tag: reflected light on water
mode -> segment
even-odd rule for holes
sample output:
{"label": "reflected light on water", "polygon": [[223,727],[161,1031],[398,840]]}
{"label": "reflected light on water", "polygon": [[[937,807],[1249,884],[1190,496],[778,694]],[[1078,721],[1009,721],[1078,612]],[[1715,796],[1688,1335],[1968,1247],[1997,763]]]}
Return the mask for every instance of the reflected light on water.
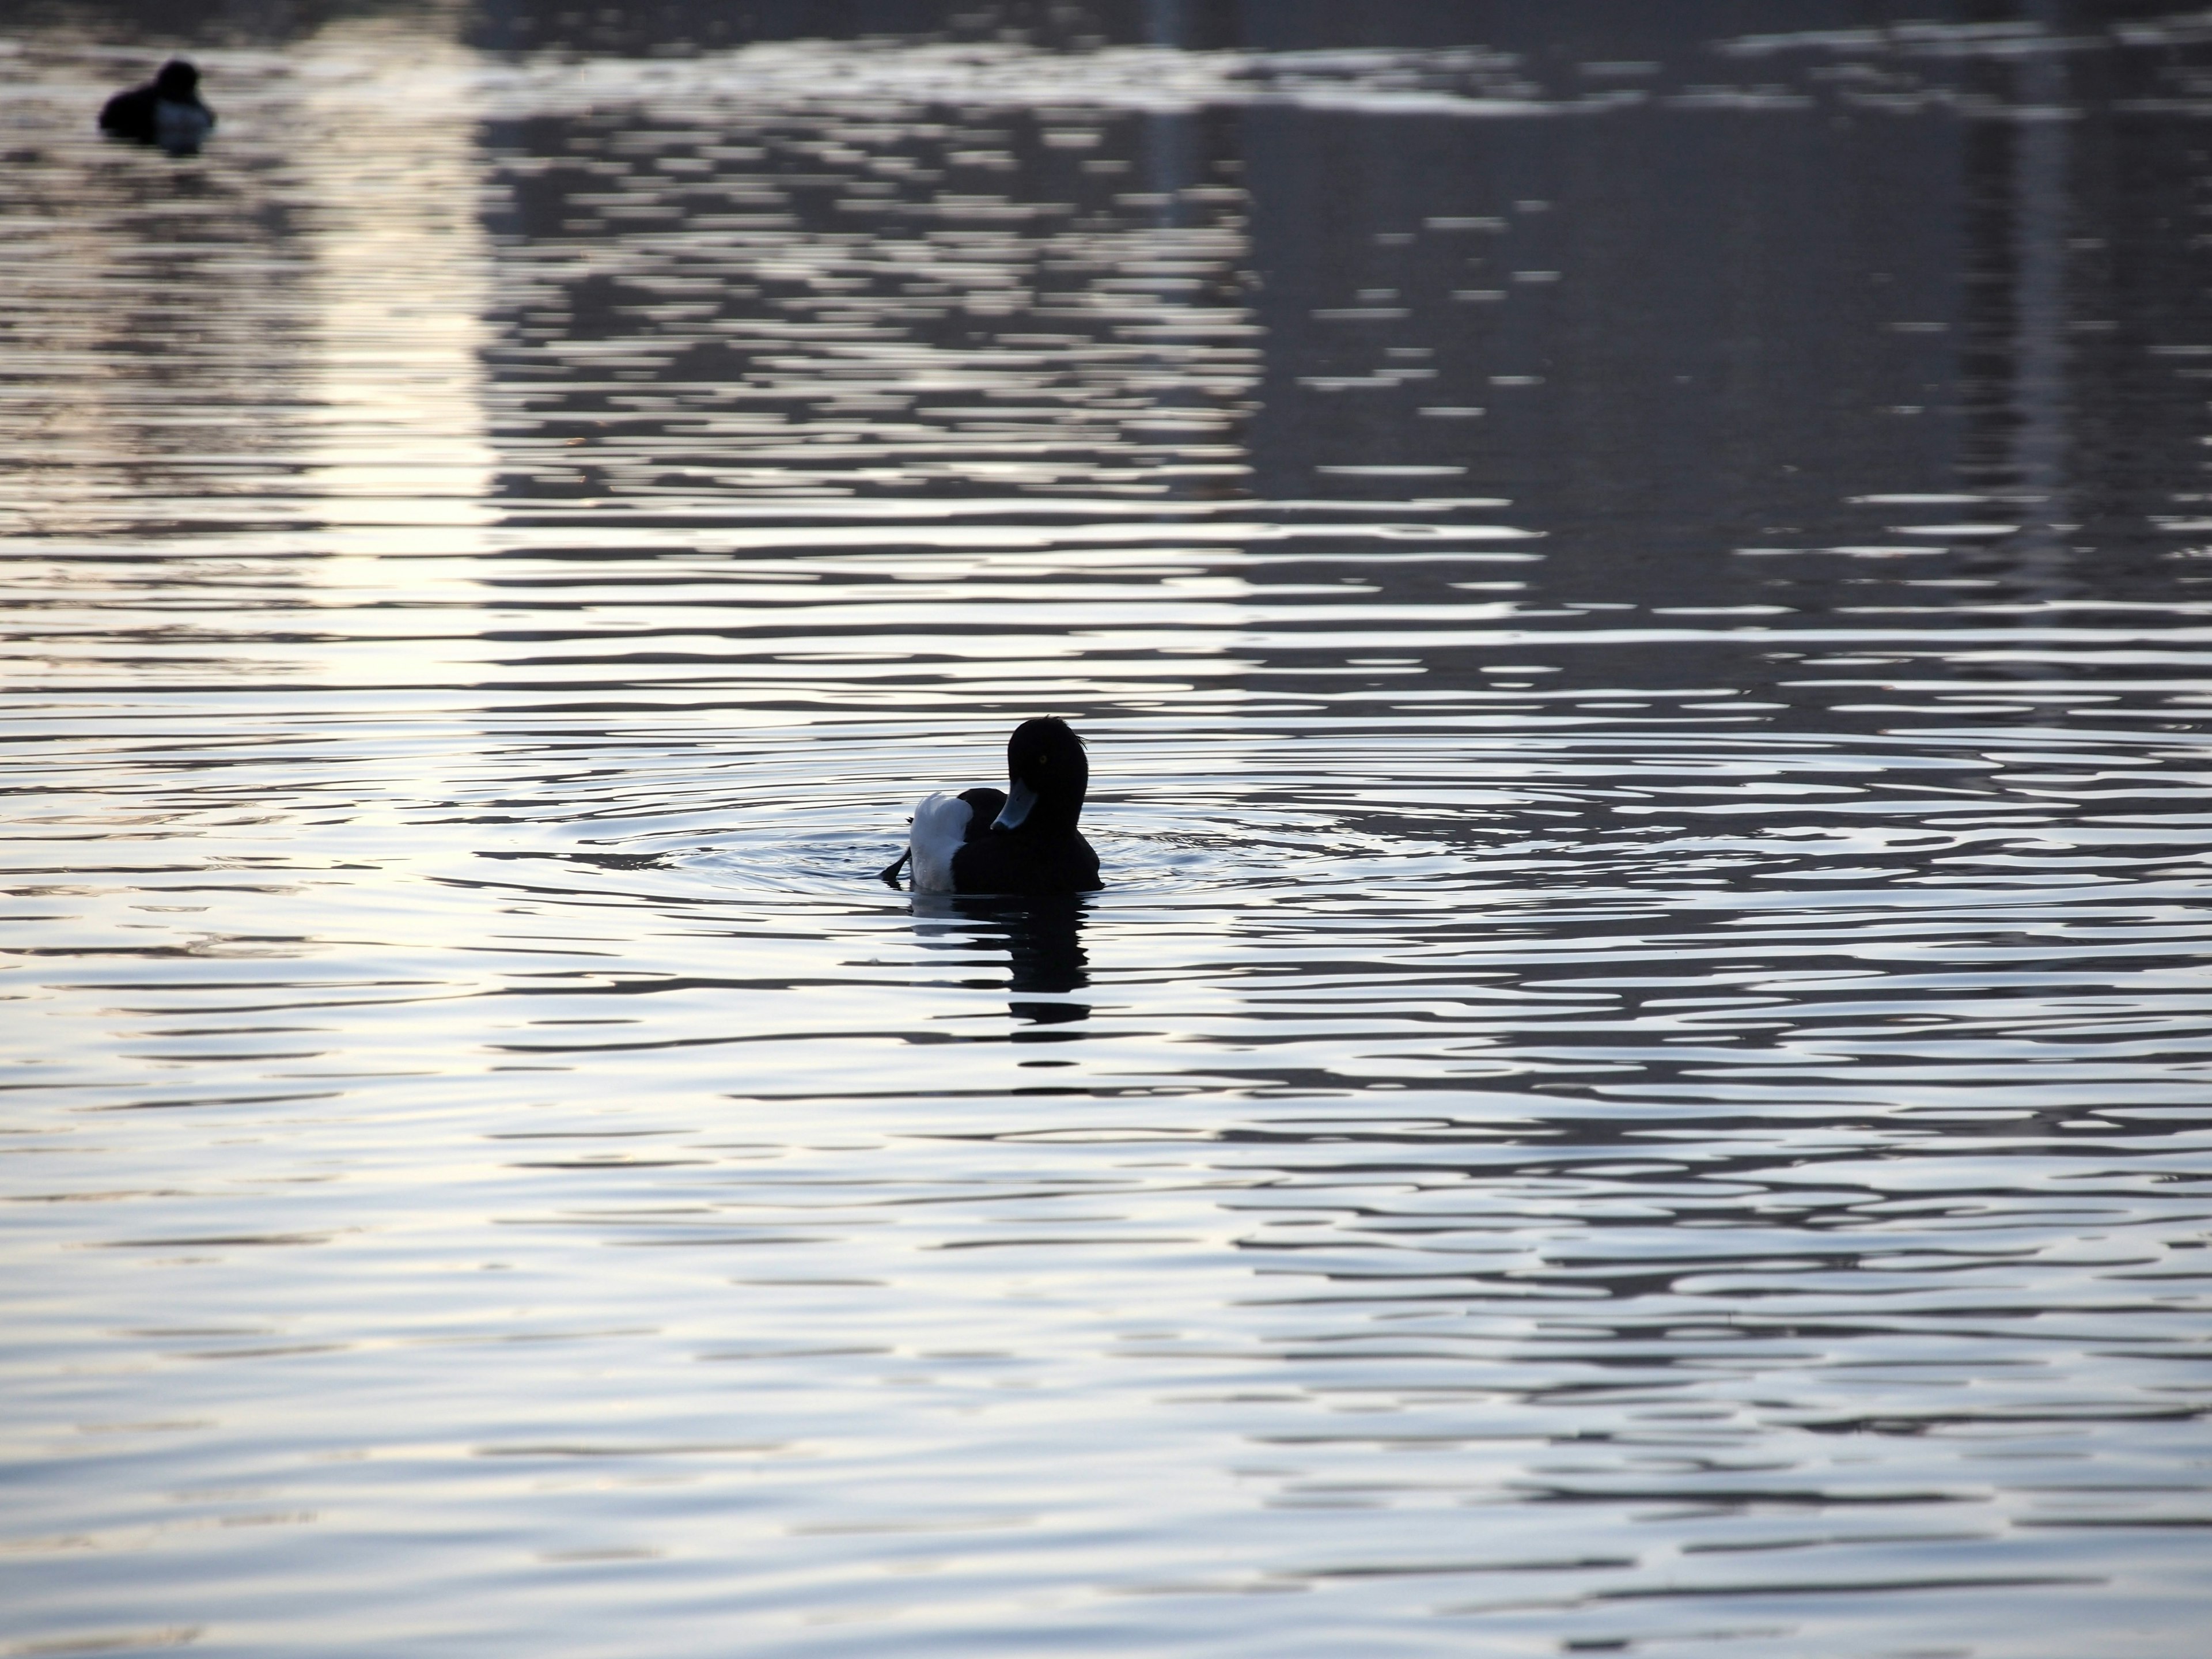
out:
{"label": "reflected light on water", "polygon": [[[307,216],[313,288],[307,307],[318,331],[314,403],[301,423],[316,456],[295,486],[309,501],[340,501],[331,550],[357,556],[475,553],[490,544],[456,532],[495,521],[487,499],[499,459],[489,439],[483,362],[491,260],[480,210],[481,167],[474,56],[448,42],[386,25],[349,21],[319,31],[297,64],[296,104],[284,114],[308,133],[344,135],[343,142],[302,145],[296,194]],[[433,539],[412,533],[416,526],[436,526]]]}
{"label": "reflected light on water", "polygon": [[[2203,288],[2203,20],[2073,5],[1746,34],[1737,7],[1365,9],[1090,6],[914,21],[796,4],[224,15],[187,40],[222,124],[197,159],[102,143],[89,113],[170,45],[116,6],[3,21],[0,412],[9,812],[0,959],[3,1655],[155,1649],[605,1653],[1841,1653],[2181,1659],[2204,1623],[2209,646]],[[1105,891],[1043,905],[894,890],[878,879],[922,792],[996,781],[1012,722],[1055,711],[1086,734]]]}

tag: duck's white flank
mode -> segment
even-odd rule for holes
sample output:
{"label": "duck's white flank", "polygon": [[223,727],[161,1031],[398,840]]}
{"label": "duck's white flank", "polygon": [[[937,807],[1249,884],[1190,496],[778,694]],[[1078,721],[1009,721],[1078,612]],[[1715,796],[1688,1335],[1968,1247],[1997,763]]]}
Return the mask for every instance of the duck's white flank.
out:
{"label": "duck's white flank", "polygon": [[909,842],[914,891],[955,891],[951,861],[964,841],[973,812],[969,804],[954,794],[936,792],[924,798],[914,810]]}
{"label": "duck's white flank", "polygon": [[189,153],[200,148],[214,125],[207,110],[197,104],[163,99],[159,100],[155,106],[155,137],[161,148],[172,153]]}

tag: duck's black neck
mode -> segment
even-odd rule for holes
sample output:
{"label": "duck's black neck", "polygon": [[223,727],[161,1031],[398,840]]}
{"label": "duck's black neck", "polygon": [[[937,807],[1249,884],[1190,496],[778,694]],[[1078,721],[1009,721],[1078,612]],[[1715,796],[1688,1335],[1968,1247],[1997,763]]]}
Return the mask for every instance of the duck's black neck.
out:
{"label": "duck's black neck", "polygon": [[1016,833],[1042,839],[1061,837],[1076,832],[1084,801],[1083,794],[1040,793]]}

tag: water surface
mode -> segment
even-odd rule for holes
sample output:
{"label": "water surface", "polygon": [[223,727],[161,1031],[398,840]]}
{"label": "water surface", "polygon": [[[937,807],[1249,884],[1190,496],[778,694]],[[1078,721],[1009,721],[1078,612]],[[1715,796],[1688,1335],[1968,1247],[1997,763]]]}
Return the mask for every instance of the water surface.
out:
{"label": "water surface", "polygon": [[[191,161],[100,143],[89,112],[157,58],[122,26],[40,15],[5,33],[0,374],[6,684],[3,1651],[717,1653],[2192,1655],[2206,1620],[2212,637],[2202,185],[2212,172],[2212,36],[2201,20],[2093,7],[1845,28],[1820,8],[1708,5],[1551,26],[1513,10],[1449,38],[1390,10],[1329,37],[1293,7],[1226,33],[1097,25],[846,40],[811,15],[763,38],[576,33],[410,10],[191,40],[223,125]],[[1041,908],[910,896],[878,882],[919,793],[994,781],[1013,722],[1052,711],[1089,735],[1104,893]]]}

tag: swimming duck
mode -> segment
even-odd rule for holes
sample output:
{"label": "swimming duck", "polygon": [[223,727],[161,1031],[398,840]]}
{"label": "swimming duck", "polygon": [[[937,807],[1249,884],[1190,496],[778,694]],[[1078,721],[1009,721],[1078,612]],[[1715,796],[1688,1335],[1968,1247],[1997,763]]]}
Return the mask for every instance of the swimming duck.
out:
{"label": "swimming duck", "polygon": [[102,108],[98,122],[103,131],[114,137],[158,146],[173,156],[195,154],[216,124],[216,114],[198,98],[198,70],[191,62],[179,58],[165,63],[153,81],[112,96]]}
{"label": "swimming duck", "polygon": [[914,813],[908,853],[882,873],[894,882],[901,865],[912,859],[914,890],[987,894],[1048,894],[1094,890],[1102,885],[1097,856],[1076,827],[1087,789],[1088,759],[1081,738],[1060,719],[1047,717],[1024,721],[1007,744],[1010,791],[974,788],[957,796],[936,793],[924,799]]}

